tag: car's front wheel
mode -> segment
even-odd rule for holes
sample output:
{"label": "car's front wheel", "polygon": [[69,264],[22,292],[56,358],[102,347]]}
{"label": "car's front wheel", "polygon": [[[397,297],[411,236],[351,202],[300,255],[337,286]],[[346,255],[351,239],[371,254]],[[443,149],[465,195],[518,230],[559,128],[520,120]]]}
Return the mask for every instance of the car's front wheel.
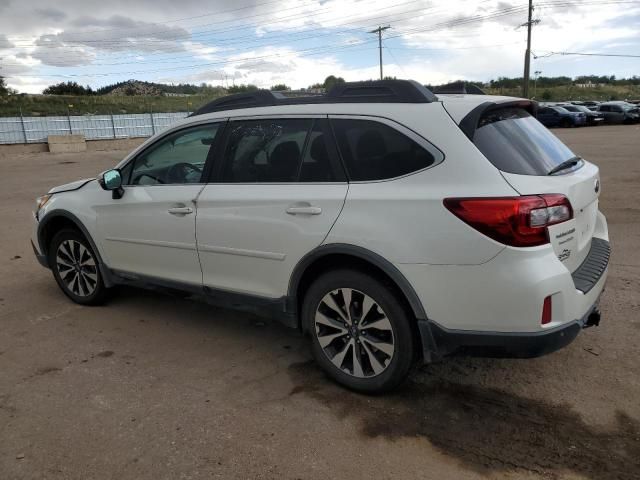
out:
{"label": "car's front wheel", "polygon": [[365,393],[379,393],[395,388],[406,378],[413,361],[414,345],[409,313],[391,286],[376,278],[355,270],[338,270],[323,274],[309,288],[304,299],[302,313],[306,329],[310,333],[314,358],[327,374],[341,384],[351,389]]}
{"label": "car's front wheel", "polygon": [[80,232],[66,228],[55,234],[50,244],[49,251],[49,263],[56,281],[64,293],[74,302],[85,305],[97,305],[102,303],[106,300],[108,292],[103,280],[95,253],[88,242]]}

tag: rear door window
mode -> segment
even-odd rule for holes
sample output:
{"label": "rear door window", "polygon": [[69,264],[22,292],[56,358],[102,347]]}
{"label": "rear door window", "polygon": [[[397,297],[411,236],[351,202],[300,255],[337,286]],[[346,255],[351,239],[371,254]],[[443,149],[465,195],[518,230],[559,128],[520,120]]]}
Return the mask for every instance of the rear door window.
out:
{"label": "rear door window", "polygon": [[525,110],[520,108],[503,108],[488,112],[481,118],[473,139],[474,144],[495,167],[504,172],[523,175],[547,175],[553,168],[566,161],[575,158],[575,154],[554,135]]}
{"label": "rear door window", "polygon": [[345,175],[339,160],[327,118],[290,118],[276,119],[240,120],[230,122],[221,172],[218,176],[223,183],[313,183],[345,181]]}
{"label": "rear door window", "polygon": [[297,180],[306,139],[313,123],[313,119],[267,119],[261,120],[234,121],[230,125],[230,132],[224,156],[224,165],[221,181],[225,183],[249,183],[292,182]]}
{"label": "rear door window", "polygon": [[369,181],[389,179],[409,174],[434,165],[442,160],[442,155],[434,148],[430,151],[398,130],[378,121],[354,119],[338,119],[332,118],[331,122],[341,156],[345,164],[350,181]]}

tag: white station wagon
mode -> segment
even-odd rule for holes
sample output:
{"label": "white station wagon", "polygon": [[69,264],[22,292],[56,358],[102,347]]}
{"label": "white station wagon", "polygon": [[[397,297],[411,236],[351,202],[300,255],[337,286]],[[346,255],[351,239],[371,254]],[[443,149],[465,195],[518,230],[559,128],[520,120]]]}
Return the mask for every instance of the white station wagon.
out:
{"label": "white station wagon", "polygon": [[147,140],[114,168],[97,177],[57,187],[37,200],[32,243],[39,262],[51,270],[61,289],[72,301],[87,305],[102,303],[115,285],[160,286],[206,296],[214,303],[274,317],[309,335],[315,360],[333,379],[354,390],[377,393],[398,386],[415,362],[429,362],[452,353],[528,357],[549,353],[570,343],[584,327],[599,324],[598,300],[605,283],[610,250],[606,220],[598,208],[599,168],[576,155],[535,119],[536,104],[528,100],[481,95],[435,94],[413,81],[397,80],[341,84],[322,96],[288,97],[267,90],[225,97],[208,104],[182,122]]}

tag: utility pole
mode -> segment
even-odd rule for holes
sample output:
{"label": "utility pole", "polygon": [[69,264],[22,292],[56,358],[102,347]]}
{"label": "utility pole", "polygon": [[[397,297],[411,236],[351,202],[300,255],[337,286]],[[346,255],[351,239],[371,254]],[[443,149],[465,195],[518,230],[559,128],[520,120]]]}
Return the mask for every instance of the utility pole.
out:
{"label": "utility pole", "polygon": [[533,0],[529,0],[528,15],[528,19],[527,23],[521,26],[527,26],[527,48],[525,53],[524,66],[524,70],[522,91],[522,95],[525,99],[529,97],[529,85],[530,69],[531,47],[531,38],[532,28],[534,21],[532,20],[533,10]]}
{"label": "utility pole", "polygon": [[380,76],[380,80],[384,79],[383,78],[383,71],[382,48],[382,32],[392,27],[389,25],[386,26],[379,26],[378,28],[368,32],[369,33],[376,33],[378,34],[379,46],[379,56]]}

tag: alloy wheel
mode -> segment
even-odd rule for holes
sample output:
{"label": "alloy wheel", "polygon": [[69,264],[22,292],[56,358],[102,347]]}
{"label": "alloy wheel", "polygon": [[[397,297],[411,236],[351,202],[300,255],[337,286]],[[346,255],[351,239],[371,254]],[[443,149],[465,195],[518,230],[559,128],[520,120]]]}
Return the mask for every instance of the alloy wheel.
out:
{"label": "alloy wheel", "polygon": [[327,293],[319,303],[315,315],[315,333],[320,346],[327,357],[336,367],[345,373],[358,378],[374,377],[385,371],[393,358],[395,349],[395,340],[392,325],[384,311],[376,301],[364,293],[354,289],[340,288]]}
{"label": "alloy wheel", "polygon": [[58,247],[56,254],[56,265],[60,278],[68,290],[75,295],[82,297],[87,297],[95,292],[98,282],[98,275],[96,262],[90,250],[77,240],[64,240]]}

